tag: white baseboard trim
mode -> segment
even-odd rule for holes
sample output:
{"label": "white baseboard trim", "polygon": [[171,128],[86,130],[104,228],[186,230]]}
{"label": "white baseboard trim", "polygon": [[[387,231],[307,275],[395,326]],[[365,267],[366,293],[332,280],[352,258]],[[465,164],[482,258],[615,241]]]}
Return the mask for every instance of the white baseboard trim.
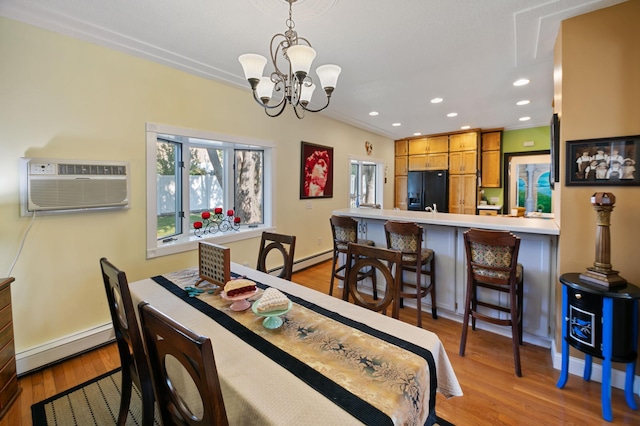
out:
{"label": "white baseboard trim", "polygon": [[35,347],[16,353],[16,360],[17,374],[22,375],[31,371],[63,360],[109,342],[115,340],[115,335],[112,323],[108,323],[103,325],[57,339]]}
{"label": "white baseboard trim", "polygon": [[296,272],[301,270],[315,265],[324,261],[332,259],[333,254],[333,250],[323,252],[301,259],[294,261],[293,271]]}
{"label": "white baseboard trim", "polygon": [[[569,359],[569,374],[578,376],[578,378],[573,378],[569,377],[569,380],[583,380],[582,378],[584,371],[585,361],[586,360],[570,356]],[[611,380],[611,386],[618,389],[624,390],[625,384],[625,371],[614,369],[612,369]],[[553,368],[560,371],[562,366],[562,353],[555,350],[556,346],[554,341],[551,347],[551,349]],[[595,356],[592,365],[591,380],[602,384],[602,365],[595,362]],[[635,375],[634,380],[633,393],[640,395],[640,375]],[[627,365],[625,364],[615,363],[615,365]]]}

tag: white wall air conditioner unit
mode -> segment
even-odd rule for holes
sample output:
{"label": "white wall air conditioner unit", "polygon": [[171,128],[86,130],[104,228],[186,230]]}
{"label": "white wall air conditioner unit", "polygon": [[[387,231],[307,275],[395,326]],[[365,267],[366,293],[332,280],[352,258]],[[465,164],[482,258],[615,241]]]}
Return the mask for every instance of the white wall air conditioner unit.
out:
{"label": "white wall air conditioner unit", "polygon": [[129,208],[130,176],[129,163],[123,162],[80,160],[69,160],[34,158],[22,158],[20,167],[21,179],[21,216],[30,216],[33,212],[52,213],[77,212],[100,209]]}

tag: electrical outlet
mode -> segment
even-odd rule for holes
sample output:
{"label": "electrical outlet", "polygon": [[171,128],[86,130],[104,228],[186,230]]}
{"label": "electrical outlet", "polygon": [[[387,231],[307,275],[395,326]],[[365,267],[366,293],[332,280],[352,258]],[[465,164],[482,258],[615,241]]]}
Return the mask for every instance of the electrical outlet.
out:
{"label": "electrical outlet", "polygon": [[523,146],[526,147],[530,147],[535,145],[534,141],[525,141],[524,143],[523,141]]}
{"label": "electrical outlet", "polygon": [[306,209],[312,209],[312,203],[311,201],[307,201],[306,204]]}
{"label": "electrical outlet", "polygon": [[321,245],[322,243],[322,238],[320,237],[318,237],[318,245]]}
{"label": "electrical outlet", "polygon": [[499,197],[490,197],[490,199],[491,203],[495,204],[499,202]]}

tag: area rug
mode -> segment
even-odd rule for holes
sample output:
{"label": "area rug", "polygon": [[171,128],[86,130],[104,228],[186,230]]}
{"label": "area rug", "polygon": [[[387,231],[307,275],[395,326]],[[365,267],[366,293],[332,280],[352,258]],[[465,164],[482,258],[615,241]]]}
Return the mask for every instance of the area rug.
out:
{"label": "area rug", "polygon": [[[119,368],[31,406],[33,426],[68,426],[72,425],[83,426],[95,426],[116,425],[120,402],[121,373]],[[140,425],[142,416],[141,409],[141,398],[139,392],[134,385],[126,425]],[[159,415],[156,408],[154,424],[160,426]]]}
{"label": "area rug", "polygon": [[[31,406],[33,426],[94,426],[115,425],[119,409],[121,376],[119,368],[33,405]],[[139,392],[134,386],[126,425],[141,425],[141,400]],[[435,424],[442,426],[453,426],[453,424],[439,417]],[[156,407],[154,425],[160,426],[159,419],[159,414]]]}

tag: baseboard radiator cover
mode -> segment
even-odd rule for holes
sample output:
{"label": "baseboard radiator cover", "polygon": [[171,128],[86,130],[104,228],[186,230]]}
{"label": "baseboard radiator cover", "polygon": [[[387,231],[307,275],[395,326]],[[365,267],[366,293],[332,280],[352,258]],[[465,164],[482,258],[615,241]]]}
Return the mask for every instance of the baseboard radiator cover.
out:
{"label": "baseboard radiator cover", "polygon": [[110,342],[115,341],[115,335],[112,323],[109,323],[56,339],[35,347],[22,351],[16,353],[16,366],[18,376],[34,371],[80,354]]}

